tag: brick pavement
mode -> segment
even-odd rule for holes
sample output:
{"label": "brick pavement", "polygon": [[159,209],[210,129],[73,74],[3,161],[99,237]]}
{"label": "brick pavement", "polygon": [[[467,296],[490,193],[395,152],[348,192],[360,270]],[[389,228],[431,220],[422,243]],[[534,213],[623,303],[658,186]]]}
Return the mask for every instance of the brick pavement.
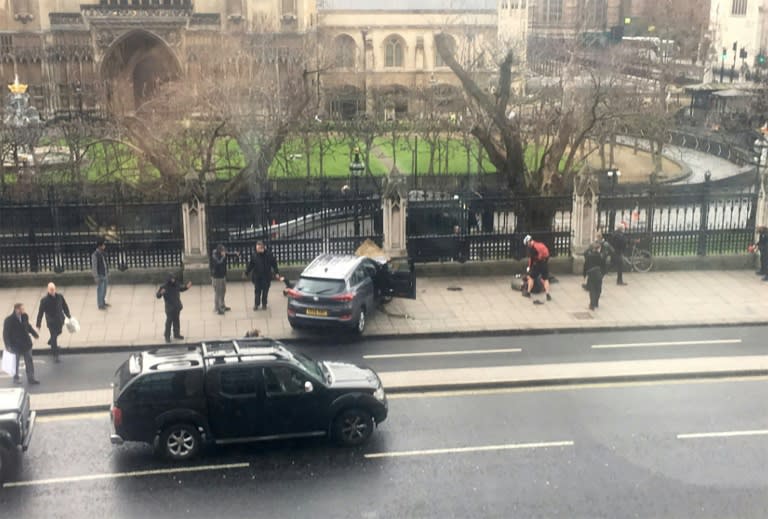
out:
{"label": "brick pavement", "polygon": [[[765,323],[768,318],[768,285],[751,271],[684,271],[625,275],[628,287],[615,286],[615,274],[607,276],[599,311],[588,312],[588,295],[581,288],[580,276],[561,275],[559,283],[552,285],[553,301],[536,306],[509,287],[513,276],[466,277],[455,278],[439,277],[418,279],[417,300],[394,300],[371,320],[366,334],[370,336],[412,335],[459,332],[476,332],[639,327],[709,324]],[[164,321],[163,302],[155,298],[155,285],[112,285],[107,296],[112,306],[108,311],[97,311],[94,285],[59,287],[82,326],[81,333],[70,335],[65,331],[59,343],[65,348],[135,346],[161,344]],[[246,282],[229,282],[226,302],[233,310],[222,317],[213,312],[213,291],[211,285],[195,286],[181,295],[185,307],[181,315],[182,333],[190,341],[222,337],[239,337],[252,328],[259,328],[266,335],[278,338],[311,336],[311,332],[295,332],[289,327],[285,313],[285,299],[278,284],[273,284],[268,311],[252,311],[252,285]],[[38,301],[46,292],[43,286],[0,288],[0,308],[4,315],[11,313],[14,301],[24,302],[33,320],[36,316]],[[36,349],[46,349],[47,331],[44,324],[41,339],[34,344]]]}

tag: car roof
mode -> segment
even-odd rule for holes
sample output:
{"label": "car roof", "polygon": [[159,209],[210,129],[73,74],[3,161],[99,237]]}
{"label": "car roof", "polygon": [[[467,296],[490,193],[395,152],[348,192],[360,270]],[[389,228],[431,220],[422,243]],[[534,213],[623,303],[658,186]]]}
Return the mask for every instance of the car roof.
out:
{"label": "car roof", "polygon": [[198,368],[221,364],[238,363],[259,360],[288,360],[293,358],[292,354],[278,341],[268,338],[246,338],[238,339],[207,341],[183,349],[175,348],[162,348],[144,352],[138,356],[141,364],[139,368],[142,373],[176,371]]}
{"label": "car roof", "polygon": [[364,261],[367,257],[344,254],[345,255],[324,253],[316,257],[304,270],[301,275],[303,277],[325,279],[334,279],[339,280],[346,279],[360,263]]}

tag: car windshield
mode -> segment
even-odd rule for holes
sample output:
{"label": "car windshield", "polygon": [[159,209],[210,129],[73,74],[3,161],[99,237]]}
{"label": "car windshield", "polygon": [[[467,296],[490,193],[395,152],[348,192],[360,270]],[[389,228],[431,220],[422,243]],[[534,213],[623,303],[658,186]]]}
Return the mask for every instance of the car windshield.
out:
{"label": "car windshield", "polygon": [[306,278],[302,277],[299,280],[295,288],[301,292],[318,295],[329,295],[341,293],[345,290],[345,283],[343,280],[333,279],[328,279]]}
{"label": "car windshield", "polygon": [[325,372],[322,367],[321,363],[314,360],[301,353],[295,352],[292,354],[304,370],[321,380],[326,380]]}

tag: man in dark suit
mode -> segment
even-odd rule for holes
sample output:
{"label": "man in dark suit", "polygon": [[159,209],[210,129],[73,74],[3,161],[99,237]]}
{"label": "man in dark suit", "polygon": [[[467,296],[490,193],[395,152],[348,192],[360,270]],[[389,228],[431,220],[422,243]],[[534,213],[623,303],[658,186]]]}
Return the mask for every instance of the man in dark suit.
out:
{"label": "man in dark suit", "polygon": [[266,250],[265,245],[263,241],[257,241],[255,248],[255,254],[251,256],[244,275],[246,277],[250,277],[254,287],[254,310],[258,310],[260,304],[266,311],[269,290],[272,278],[280,279],[279,271],[277,263],[270,251]]}
{"label": "man in dark suit", "polygon": [[62,332],[65,318],[71,318],[71,314],[65,299],[60,293],[57,293],[55,284],[51,282],[47,288],[47,295],[41,299],[38,313],[36,321],[36,328],[40,331],[43,315],[45,315],[46,321],[50,334],[50,338],[48,342],[52,349],[55,363],[59,363],[59,348],[57,342],[58,337]]}
{"label": "man in dark suit", "polygon": [[31,352],[32,348],[32,342],[30,335],[36,338],[39,337],[29,322],[29,317],[25,312],[23,303],[15,303],[13,313],[4,319],[3,332],[3,338],[6,349],[16,355],[16,373],[13,379],[15,383],[20,384],[19,369],[19,357],[24,356],[28,384],[39,384],[34,375],[34,366]]}
{"label": "man in dark suit", "polygon": [[159,288],[156,294],[157,299],[163,298],[164,302],[166,317],[164,333],[165,343],[171,343],[171,329],[173,329],[174,339],[185,339],[180,333],[180,313],[183,307],[180,297],[180,293],[189,289],[192,285],[191,281],[187,282],[186,285],[180,285],[174,274],[169,274],[166,283]]}

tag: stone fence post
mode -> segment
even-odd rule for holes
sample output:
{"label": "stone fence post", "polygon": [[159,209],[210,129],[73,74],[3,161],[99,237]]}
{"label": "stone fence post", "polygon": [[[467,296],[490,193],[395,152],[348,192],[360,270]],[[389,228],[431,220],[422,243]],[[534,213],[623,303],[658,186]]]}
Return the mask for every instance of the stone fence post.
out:
{"label": "stone fence post", "polygon": [[407,244],[406,223],[408,200],[403,179],[394,172],[387,181],[381,200],[383,215],[383,249],[389,258],[402,258],[407,256]]}
{"label": "stone fence post", "polygon": [[184,242],[183,257],[183,266],[185,273],[185,280],[190,280],[196,283],[200,283],[207,280],[209,272],[206,215],[205,204],[195,197],[191,201],[182,203],[182,221]]}
{"label": "stone fence post", "polygon": [[572,217],[572,242],[571,247],[573,259],[573,272],[577,274],[581,273],[583,266],[583,257],[582,253],[594,239],[599,221],[598,207],[599,195],[599,187],[596,177],[590,174],[576,176],[574,183]]}
{"label": "stone fence post", "polygon": [[757,229],[763,226],[768,227],[768,189],[766,189],[766,184],[768,180],[768,175],[763,173],[760,178],[758,195],[757,198],[757,202],[755,226],[755,241],[757,241],[758,234]]}

